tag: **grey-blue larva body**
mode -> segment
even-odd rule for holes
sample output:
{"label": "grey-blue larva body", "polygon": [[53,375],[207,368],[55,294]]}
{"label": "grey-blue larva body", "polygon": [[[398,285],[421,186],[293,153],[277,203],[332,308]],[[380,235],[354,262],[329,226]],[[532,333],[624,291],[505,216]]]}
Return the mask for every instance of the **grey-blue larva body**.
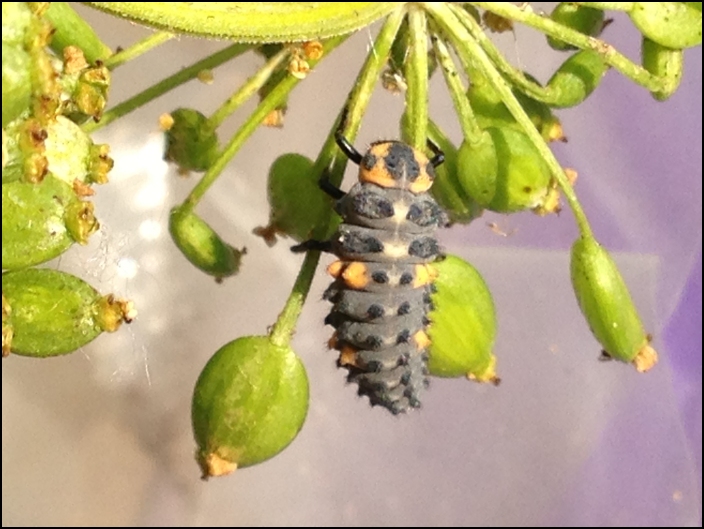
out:
{"label": "grey-blue larva body", "polygon": [[372,405],[380,405],[397,414],[420,406],[420,395],[427,385],[428,323],[427,314],[431,308],[430,296],[435,273],[429,265],[439,257],[440,253],[435,235],[437,228],[448,224],[447,216],[428,193],[434,177],[434,167],[441,162],[441,154],[430,160],[423,153],[399,141],[383,141],[372,144],[364,157],[353,151],[360,166],[358,183],[337,201],[335,208],[344,220],[325,248],[340,258],[327,269],[335,279],[323,296],[334,305],[325,322],[337,329],[329,345],[340,351],[338,365],[349,370],[348,380],[359,385],[359,394],[368,396]]}

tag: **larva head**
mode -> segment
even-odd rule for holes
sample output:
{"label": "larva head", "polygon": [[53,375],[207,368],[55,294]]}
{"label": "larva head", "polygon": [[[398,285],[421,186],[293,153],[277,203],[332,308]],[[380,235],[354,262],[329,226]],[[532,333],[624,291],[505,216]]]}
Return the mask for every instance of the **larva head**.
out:
{"label": "larva head", "polygon": [[359,167],[359,181],[372,183],[384,188],[391,188],[407,190],[415,194],[426,192],[431,186],[435,176],[433,167],[426,155],[422,152],[414,149],[405,143],[397,141],[381,141],[372,144],[363,157]]}

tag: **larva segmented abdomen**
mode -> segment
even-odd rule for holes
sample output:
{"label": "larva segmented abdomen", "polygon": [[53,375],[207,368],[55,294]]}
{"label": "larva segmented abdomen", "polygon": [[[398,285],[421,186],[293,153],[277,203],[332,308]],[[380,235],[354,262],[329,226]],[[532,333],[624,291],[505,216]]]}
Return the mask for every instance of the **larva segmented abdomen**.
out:
{"label": "larva segmented abdomen", "polygon": [[380,405],[397,414],[420,406],[422,390],[427,386],[428,314],[431,308],[430,294],[435,271],[427,264],[437,259],[439,250],[435,234],[437,227],[446,223],[444,213],[427,193],[414,193],[401,189],[387,189],[366,183],[357,183],[335,207],[344,220],[331,241],[333,251],[341,259],[328,268],[336,279],[323,296],[335,306],[325,321],[336,329],[330,346],[340,351],[338,364],[348,370],[348,381],[358,384],[358,394],[368,396],[372,405]]}

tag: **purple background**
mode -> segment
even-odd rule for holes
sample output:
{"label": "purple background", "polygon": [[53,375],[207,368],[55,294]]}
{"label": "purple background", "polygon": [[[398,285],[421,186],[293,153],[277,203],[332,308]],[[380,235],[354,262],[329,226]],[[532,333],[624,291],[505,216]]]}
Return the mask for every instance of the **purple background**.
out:
{"label": "purple background", "polygon": [[[190,391],[199,371],[215,349],[237,336],[263,333],[279,312],[301,260],[287,251],[288,240],[269,250],[250,231],[266,221],[265,175],[274,157],[293,150],[314,157],[374,36],[364,30],[320,66],[292,96],[285,129],[256,131],[198,209],[228,241],[250,248],[241,275],[218,286],[191,266],[173,248],[165,229],[169,208],[183,199],[196,180],[180,178],[160,160],[161,139],[156,117],[181,105],[211,113],[261,62],[251,55],[217,70],[212,87],[192,82],[97,134],[98,141],[110,143],[116,162],[109,187],[99,188],[96,203],[103,230],[90,244],[51,264],[84,277],[101,290],[134,298],[141,315],[132,326],[114,335],[103,336],[77,354],[43,363],[14,357],[3,362],[3,525],[211,525],[404,525],[695,525],[701,522],[701,195],[701,48],[687,50],[683,87],[669,102],[656,103],[646,91],[610,71],[598,91],[580,107],[559,113],[570,141],[554,147],[560,161],[580,171],[576,190],[600,241],[613,251],[663,359],[649,375],[638,375],[624,366],[596,362],[597,347],[579,314],[569,286],[567,251],[577,232],[569,212],[553,217],[488,215],[468,228],[457,227],[442,235],[448,250],[467,257],[486,277],[498,306],[499,334],[496,349],[504,384],[496,390],[461,381],[434,380],[421,412],[397,421],[369,409],[343,381],[324,345],[330,332],[320,324],[328,307],[317,299],[329,280],[319,273],[293,343],[311,378],[311,410],[301,434],[285,452],[267,463],[203,485],[198,479],[189,422]],[[182,38],[115,72],[112,99],[116,103],[223,45]],[[510,59],[545,81],[566,56],[548,51],[540,34],[522,28],[497,38]],[[403,100],[380,91],[373,99],[357,144],[396,135]],[[142,29],[81,8],[110,46],[128,45],[147,33]],[[460,133],[441,79],[435,78],[431,90],[431,114],[457,139]],[[604,36],[630,57],[638,56],[639,38],[622,16]],[[250,103],[224,126],[224,138],[253,107]],[[510,237],[500,237],[485,225],[495,221]]]}

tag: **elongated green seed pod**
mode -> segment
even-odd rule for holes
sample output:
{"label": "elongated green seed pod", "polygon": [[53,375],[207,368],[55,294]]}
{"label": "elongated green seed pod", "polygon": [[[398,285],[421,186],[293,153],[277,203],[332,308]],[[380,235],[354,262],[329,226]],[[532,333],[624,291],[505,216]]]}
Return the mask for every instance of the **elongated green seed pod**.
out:
{"label": "elongated green seed pod", "polygon": [[113,295],[103,296],[83,280],[64,272],[47,269],[30,268],[2,274],[3,303],[3,356],[12,353],[23,356],[46,357],[70,353],[87,344],[104,331],[111,332],[117,330],[122,322],[130,322],[136,315],[131,303],[117,299]]}
{"label": "elongated green seed pod", "polygon": [[583,101],[597,88],[609,67],[598,52],[590,50],[580,50],[568,58],[558,69],[548,82],[546,87],[553,93],[551,106],[561,108],[575,106]]}
{"label": "elongated green seed pod", "polygon": [[641,48],[642,63],[645,69],[657,76],[667,80],[667,85],[665,89],[652,94],[656,100],[663,101],[669,98],[677,89],[681,81],[683,70],[684,55],[682,50],[669,48],[663,46],[645,37],[644,36]]}
{"label": "elongated green seed pod", "polygon": [[459,257],[448,255],[445,259],[432,265],[439,272],[434,284],[437,290],[432,296],[433,310],[430,314],[431,324],[429,331],[431,342],[428,366],[431,375],[442,377],[452,377],[465,376],[473,380],[497,384],[499,380],[495,371],[496,360],[493,351],[496,334],[496,316],[492,296],[484,280],[475,268]]}
{"label": "elongated green seed pod", "polygon": [[321,190],[318,184],[319,174],[315,171],[313,162],[305,156],[295,153],[287,153],[277,158],[270,167],[268,178],[268,196],[270,207],[269,226],[255,229],[255,234],[262,236],[270,246],[276,242],[276,234],[288,236],[299,242],[310,238],[315,228],[320,226],[328,217],[331,205],[330,199]]}
{"label": "elongated green seed pod", "polygon": [[236,274],[239,270],[242,256],[246,251],[245,249],[239,250],[226,243],[208,224],[193,212],[181,206],[172,209],[169,220],[169,230],[176,245],[190,262],[202,271],[219,279]]}
{"label": "elongated green seed pod", "polygon": [[166,131],[166,147],[164,159],[175,163],[184,171],[192,170],[201,172],[207,170],[218,156],[218,138],[214,127],[209,123],[208,118],[196,110],[185,108],[180,108],[170,113],[173,122]]}
{"label": "elongated green seed pod", "polygon": [[608,357],[633,364],[639,372],[647,372],[657,361],[657,352],[650,345],[650,339],[644,328],[626,285],[616,265],[606,250],[593,238],[581,237],[574,243],[571,253],[571,275],[573,287],[581,310],[585,317],[593,334],[603,347],[603,353]]}

